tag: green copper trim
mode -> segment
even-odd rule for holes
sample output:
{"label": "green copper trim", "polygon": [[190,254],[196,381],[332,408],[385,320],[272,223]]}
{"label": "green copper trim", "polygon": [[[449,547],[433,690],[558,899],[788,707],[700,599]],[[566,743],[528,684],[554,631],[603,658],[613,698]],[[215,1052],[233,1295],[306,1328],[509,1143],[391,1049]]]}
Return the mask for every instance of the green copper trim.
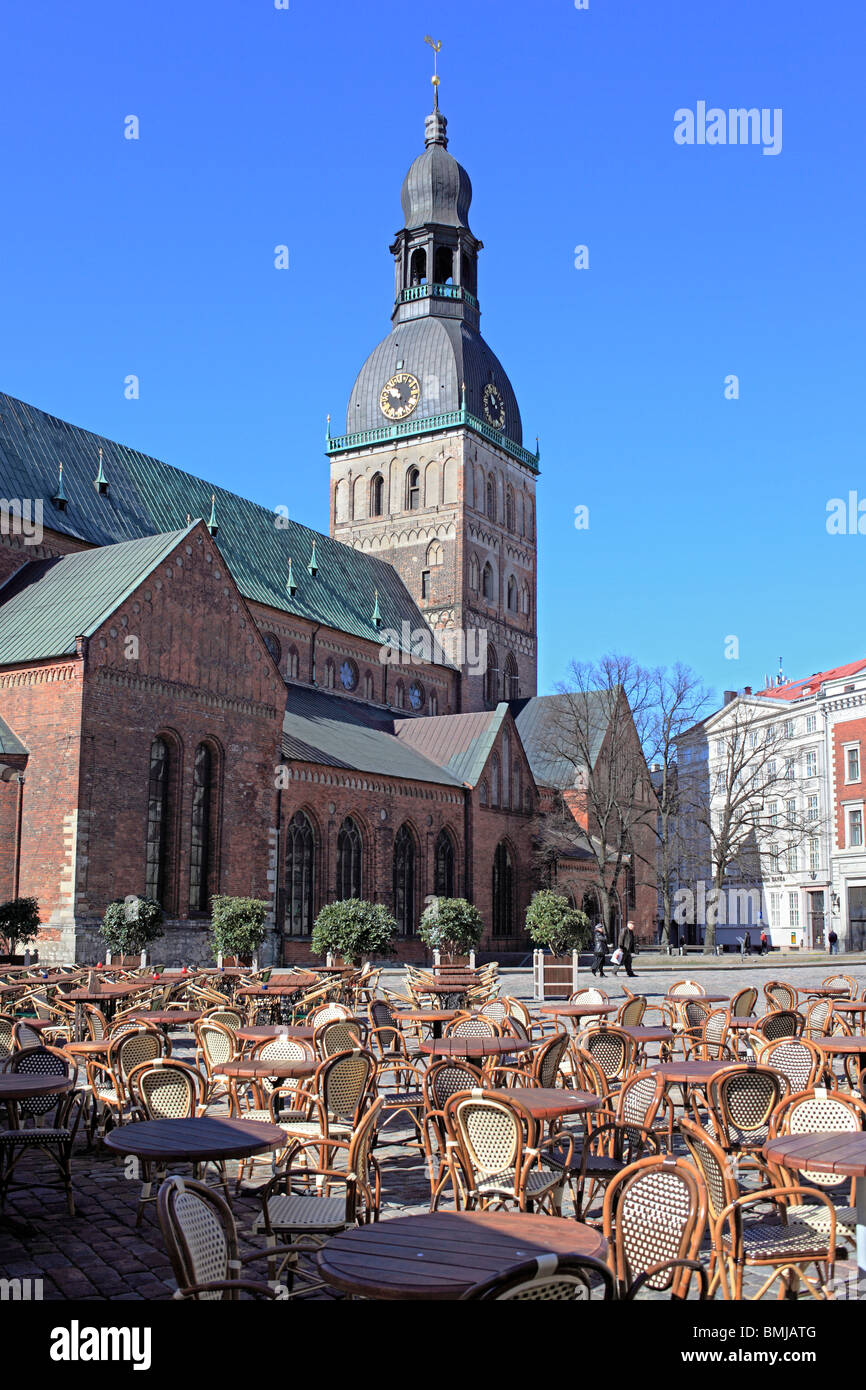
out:
{"label": "green copper trim", "polygon": [[401,422],[375,429],[338,437],[327,436],[325,453],[330,456],[382,442],[412,437],[447,429],[464,426],[469,428],[509,454],[534,472],[539,473],[540,449],[534,455],[464,408],[460,410],[429,417]]}
{"label": "green copper trim", "polygon": [[433,283],[414,286],[400,291],[395,302],[399,304],[430,297],[457,300],[464,300],[477,310],[479,306],[478,300],[475,295],[458,285]]}

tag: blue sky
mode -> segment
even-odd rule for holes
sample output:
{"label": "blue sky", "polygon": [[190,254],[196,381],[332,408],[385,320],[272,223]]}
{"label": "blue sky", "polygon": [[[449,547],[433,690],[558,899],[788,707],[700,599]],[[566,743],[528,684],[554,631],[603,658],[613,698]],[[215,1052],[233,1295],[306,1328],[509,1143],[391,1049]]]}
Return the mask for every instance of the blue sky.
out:
{"label": "blue sky", "polygon": [[[716,689],[759,684],[781,657],[791,678],[866,655],[859,619],[866,535],[827,535],[826,503],[855,489],[866,500],[863,442],[864,11],[851,0],[731,0],[724,6],[594,0],[581,12],[571,0],[440,0],[397,8],[367,0],[292,0],[286,12],[269,0],[75,5],[46,0],[5,10],[0,113],[3,160],[1,388],[72,422],[92,428],[327,529],[328,465],[322,451],[327,413],[341,430],[350,388],[364,358],[389,328],[394,273],[387,246],[401,223],[399,191],[431,105],[429,31],[443,41],[441,100],[453,152],[473,178],[472,228],[485,244],[478,271],[483,330],[516,386],[527,445],[540,435],[540,689],[551,689],[569,663],[615,648],[648,663],[688,662]],[[754,146],[677,146],[673,112],[697,105],[783,109],[783,151],[770,157]],[[273,269],[274,245],[290,246],[290,270]],[[140,140],[122,138],[126,115],[140,117]],[[124,400],[123,379],[140,377],[140,400]],[[575,245],[589,246],[589,270],[574,269]],[[572,525],[577,505],[589,506],[589,530]],[[739,400],[724,399],[727,375],[739,376]],[[728,636],[739,638],[739,661],[723,658]]]}

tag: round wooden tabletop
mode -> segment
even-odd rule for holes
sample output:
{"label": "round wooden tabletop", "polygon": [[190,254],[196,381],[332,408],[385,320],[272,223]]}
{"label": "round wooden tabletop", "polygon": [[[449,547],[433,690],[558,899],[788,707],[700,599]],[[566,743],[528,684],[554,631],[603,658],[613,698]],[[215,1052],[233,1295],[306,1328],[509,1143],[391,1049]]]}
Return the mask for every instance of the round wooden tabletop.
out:
{"label": "round wooden tabletop", "polygon": [[33,1073],[1,1072],[0,1077],[0,1103],[65,1093],[73,1089],[74,1078],[70,1076],[37,1074]]}
{"label": "round wooden tabletop", "polygon": [[174,1009],[152,1011],[144,1010],[140,1011],[136,1010],[130,1011],[130,1016],[136,1020],[153,1024],[166,1026],[188,1024],[196,1021],[202,1017],[202,1011],[198,1010]]}
{"label": "round wooden tabletop", "polygon": [[273,984],[269,983],[265,986],[241,986],[235,992],[238,997],[242,996],[259,998],[278,997],[294,994],[314,983],[310,978],[294,976]]}
{"label": "round wooden tabletop", "polygon": [[730,996],[718,994],[703,994],[699,995],[665,995],[664,999],[667,1004],[703,1003],[719,1003],[728,1002]]}
{"label": "round wooden tabletop", "polygon": [[235,1032],[235,1037],[243,1041],[259,1041],[263,1039],[281,1037],[288,1037],[311,1042],[314,1038],[315,1028],[311,1025],[286,1025],[274,1024],[272,1025],[252,1025],[239,1028]]}
{"label": "round wooden tabletop", "polygon": [[797,993],[806,996],[810,996],[818,998],[843,999],[848,997],[849,990],[847,986],[820,986],[810,987],[797,987]]}
{"label": "round wooden tabletop", "polygon": [[813,1039],[823,1051],[841,1054],[866,1054],[866,1035],[831,1035]]}
{"label": "round wooden tabletop", "polygon": [[344,1291],[374,1299],[456,1300],[475,1284],[533,1258],[547,1255],[605,1257],[607,1247],[603,1235],[583,1223],[557,1217],[508,1212],[439,1212],[384,1220],[347,1231],[332,1238],[316,1257],[324,1282]]}
{"label": "round wooden tabletop", "polygon": [[729,1027],[736,1031],[754,1028],[759,1021],[758,1015],[750,1015],[748,1016],[732,1016],[729,1021]]}
{"label": "round wooden tabletop", "polygon": [[99,1056],[108,1053],[112,1040],[109,1036],[98,1040],[90,1039],[67,1042],[62,1044],[62,1050],[76,1056]]}
{"label": "round wooden tabletop", "polygon": [[425,1040],[420,1043],[420,1051],[438,1057],[460,1057],[469,1059],[477,1057],[488,1057],[529,1050],[533,1044],[527,1041],[516,1038],[464,1036]]}
{"label": "round wooden tabletop", "polygon": [[93,1002],[98,1004],[103,1001],[110,1001],[127,997],[153,987],[151,984],[112,982],[104,981],[99,983],[92,989],[85,987],[75,990],[64,996],[68,1000],[79,1002]]}
{"label": "round wooden tabletop", "polygon": [[522,1087],[516,1086],[502,1089],[501,1093],[504,1098],[518,1101],[536,1120],[546,1120],[555,1119],[567,1114],[583,1113],[599,1108],[603,1102],[599,1096],[585,1091],[562,1088]]}
{"label": "round wooden tabletop", "polygon": [[833,1001],[833,1006],[834,1010],[849,1012],[866,1012],[866,1000],[861,999],[857,1000],[852,1000],[842,999]]}
{"label": "round wooden tabletop", "polygon": [[313,1057],[307,1057],[294,1059],[257,1057],[246,1059],[240,1059],[220,1064],[219,1071],[231,1077],[252,1079],[272,1077],[276,1079],[306,1077],[314,1074],[321,1061]]}
{"label": "round wooden tabletop", "polygon": [[464,995],[472,986],[468,983],[455,981],[449,982],[440,981],[435,983],[419,983],[416,987],[419,994],[455,995]]}
{"label": "round wooden tabletop", "polygon": [[658,1042],[669,1041],[675,1036],[671,1029],[661,1026],[617,1025],[620,1031],[627,1034],[638,1043]]}
{"label": "round wooden tabletop", "polygon": [[866,1176],[866,1131],[818,1133],[780,1136],[765,1143],[763,1152],[768,1159],[789,1168],[836,1173],[842,1176],[861,1178]]}
{"label": "round wooden tabletop", "polygon": [[613,1003],[591,1003],[567,1002],[544,1004],[539,1006],[538,1012],[544,1014],[561,1015],[565,1017],[601,1016],[616,1011],[620,1005]]}
{"label": "round wooden tabletop", "polygon": [[124,1124],[109,1132],[103,1141],[107,1147],[123,1154],[132,1154],[146,1160],[154,1160],[203,1162],[214,1159],[240,1159],[267,1150],[286,1146],[286,1133],[279,1127],[263,1121],[206,1117],[163,1119]]}
{"label": "round wooden tabletop", "polygon": [[413,1010],[401,1012],[394,1015],[395,1020],[402,1022],[445,1022],[457,1017],[459,1011],[445,1009],[443,1010]]}
{"label": "round wooden tabletop", "polygon": [[734,1064],[729,1061],[719,1060],[679,1060],[661,1064],[652,1068],[654,1072],[663,1076],[667,1084],[698,1084],[709,1080],[717,1073]]}

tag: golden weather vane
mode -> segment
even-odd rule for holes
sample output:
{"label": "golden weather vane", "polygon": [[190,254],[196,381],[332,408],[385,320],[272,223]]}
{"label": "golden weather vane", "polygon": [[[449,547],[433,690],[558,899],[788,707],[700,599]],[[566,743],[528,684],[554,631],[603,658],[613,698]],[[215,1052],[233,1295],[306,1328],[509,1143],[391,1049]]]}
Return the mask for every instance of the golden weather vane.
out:
{"label": "golden weather vane", "polygon": [[434,55],[434,74],[431,80],[434,90],[434,109],[438,110],[438,88],[440,84],[440,79],[438,76],[437,63],[438,55],[442,47],[442,41],[435,41],[430,35],[426,35],[424,41],[432,48]]}

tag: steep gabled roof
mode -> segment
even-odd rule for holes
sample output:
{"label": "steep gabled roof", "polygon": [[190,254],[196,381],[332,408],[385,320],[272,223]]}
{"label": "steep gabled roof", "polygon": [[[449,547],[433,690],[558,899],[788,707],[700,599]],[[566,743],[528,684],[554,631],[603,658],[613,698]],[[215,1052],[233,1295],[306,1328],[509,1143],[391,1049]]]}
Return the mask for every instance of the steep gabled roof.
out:
{"label": "steep gabled roof", "polygon": [[[4,497],[43,498],[43,526],[99,546],[175,530],[191,518],[209,518],[213,501],[217,543],[244,597],[374,642],[381,642],[386,629],[401,631],[403,621],[412,629],[426,630],[426,621],[392,566],[204,480],[0,393],[0,475]],[[61,461],[67,509],[53,507]],[[100,447],[108,492],[94,488]],[[297,591],[292,597],[285,588],[290,557]],[[315,543],[318,572],[313,577],[307,569]],[[382,632],[372,620],[378,590]]]}
{"label": "steep gabled roof", "polygon": [[795,681],[788,681],[781,685],[772,685],[754,692],[755,697],[791,701],[799,699],[809,694],[815,694],[825,682],[842,679],[863,671],[866,666],[866,659],[859,659],[843,665],[813,674]]}
{"label": "steep gabled roof", "polygon": [[480,712],[396,720],[394,731],[401,744],[410,746],[469,786],[477,785],[508,711],[508,703],[500,703],[495,710]]}
{"label": "steep gabled roof", "polygon": [[176,531],[30,563],[18,570],[0,591],[0,666],[74,654],[77,636],[90,636],[141,582],[164,559],[193,528]]}
{"label": "steep gabled roof", "polygon": [[375,709],[360,702],[320,690],[289,685],[283,727],[282,752],[287,761],[305,761],[366,773],[462,788],[461,780],[394,735],[394,718],[388,711]]}
{"label": "steep gabled roof", "polygon": [[[569,696],[558,694],[511,701],[511,708],[519,734],[537,784],[564,789],[575,785],[575,765],[559,752],[567,729],[569,704]],[[591,765],[595,766],[610,720],[611,691],[581,692],[580,699],[587,699],[587,718],[591,723],[591,738],[590,743]]]}

